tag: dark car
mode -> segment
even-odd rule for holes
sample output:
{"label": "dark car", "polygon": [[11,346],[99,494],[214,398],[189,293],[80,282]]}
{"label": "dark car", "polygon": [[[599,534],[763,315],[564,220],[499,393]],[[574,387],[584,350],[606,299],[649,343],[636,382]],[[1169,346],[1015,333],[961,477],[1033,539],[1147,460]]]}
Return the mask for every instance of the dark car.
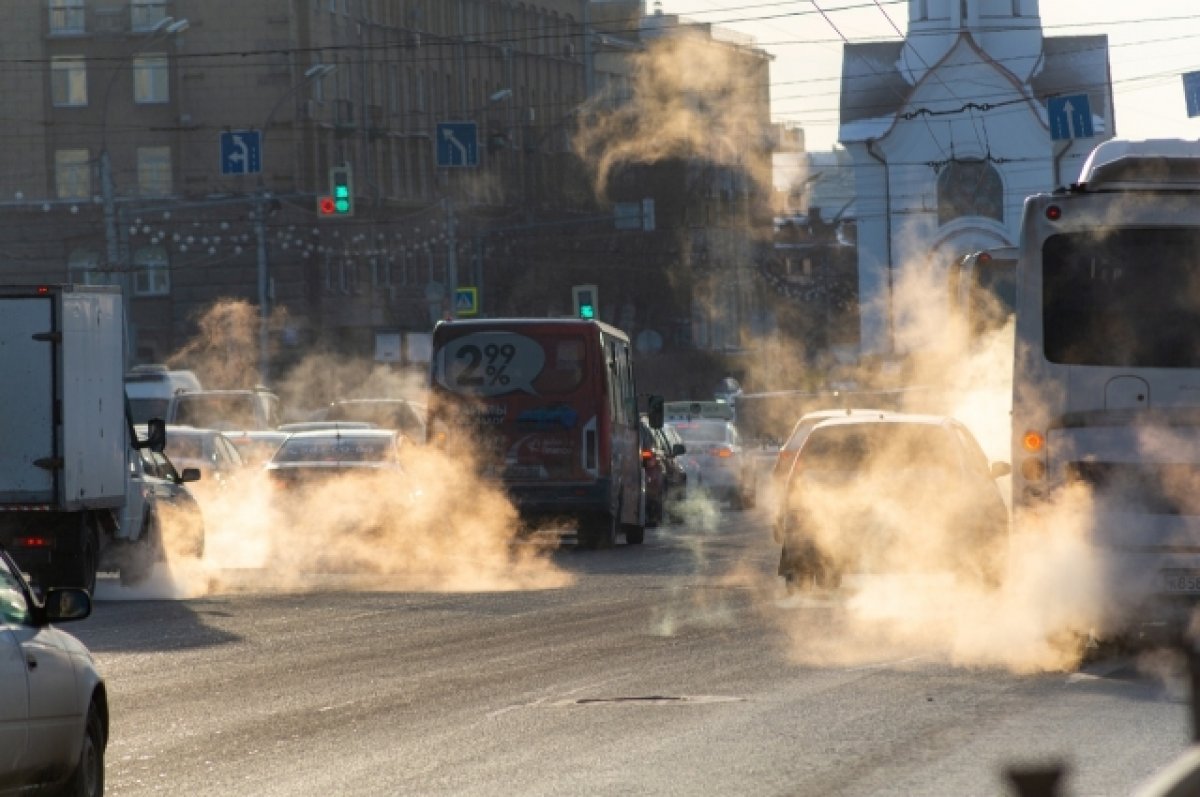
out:
{"label": "dark car", "polygon": [[675,429],[669,425],[664,425],[662,428],[654,431],[660,442],[659,456],[663,460],[665,479],[665,491],[664,514],[667,521],[673,523],[679,522],[682,518],[681,507],[687,496],[687,473],[683,460],[687,447]]}
{"label": "dark car", "polygon": [[989,586],[998,582],[1007,554],[1008,512],[995,480],[1010,471],[1007,463],[990,463],[965,425],[949,417],[888,413],[843,417],[821,421],[808,433],[791,470],[775,524],[776,541],[782,544],[779,572],[791,589],[815,586],[836,587],[847,573],[948,572]]}
{"label": "dark car", "polygon": [[35,596],[13,560],[0,549],[0,794],[27,794],[38,788],[50,789],[49,793],[85,797],[100,797],[104,792],[104,758],[109,729],[109,712],[105,684],[88,649],[72,635],[53,627],[51,623],[85,619],[91,613],[91,600],[87,590],[48,588],[43,601]]}
{"label": "dark car", "polygon": [[646,494],[645,505],[646,527],[658,527],[663,521],[667,490],[666,463],[661,439],[649,425],[645,417],[642,417],[639,425],[640,443],[640,454],[645,475]]}
{"label": "dark car", "polygon": [[389,473],[404,474],[400,462],[404,436],[393,429],[335,429],[295,433],[289,436],[280,446],[264,468],[274,490],[278,505],[286,511],[296,509],[296,502],[312,487],[338,477],[379,475]]}
{"label": "dark car", "polygon": [[417,493],[400,462],[406,438],[397,431],[386,429],[352,429],[299,432],[288,437],[264,468],[271,490],[271,502],[282,528],[306,528],[319,516],[321,525],[338,528],[337,540],[342,541],[356,534],[372,535],[382,531],[402,516],[394,514],[416,499]]}

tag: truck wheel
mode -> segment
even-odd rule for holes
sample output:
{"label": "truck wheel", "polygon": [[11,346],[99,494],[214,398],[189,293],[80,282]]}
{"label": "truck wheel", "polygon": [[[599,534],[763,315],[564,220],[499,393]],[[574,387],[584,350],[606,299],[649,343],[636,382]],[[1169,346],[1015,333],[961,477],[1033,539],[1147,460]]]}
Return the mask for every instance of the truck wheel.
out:
{"label": "truck wheel", "polygon": [[154,564],[162,559],[162,547],[161,532],[156,512],[148,511],[143,524],[142,537],[138,541],[126,544],[120,563],[120,580],[122,585],[131,586],[141,583],[149,576]]}
{"label": "truck wheel", "polygon": [[64,558],[60,565],[49,574],[51,582],[43,586],[75,587],[87,590],[90,595],[94,595],[99,564],[99,540],[95,522],[85,514],[80,517],[76,537],[75,551]]}
{"label": "truck wheel", "polygon": [[578,546],[585,549],[611,548],[615,544],[619,515],[606,512],[580,518],[578,530]]}

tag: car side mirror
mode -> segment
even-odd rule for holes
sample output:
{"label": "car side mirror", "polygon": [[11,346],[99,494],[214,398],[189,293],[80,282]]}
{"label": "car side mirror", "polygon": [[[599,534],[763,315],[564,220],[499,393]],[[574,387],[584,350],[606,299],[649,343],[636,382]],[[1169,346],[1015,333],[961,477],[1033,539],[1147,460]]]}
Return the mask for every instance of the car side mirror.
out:
{"label": "car side mirror", "polygon": [[648,398],[648,422],[651,428],[655,429],[659,429],[663,428],[665,417],[665,401],[663,396],[657,395],[650,395]]}
{"label": "car side mirror", "polygon": [[1011,465],[1006,462],[993,462],[990,467],[990,472],[993,479],[997,479],[1010,474],[1012,471]]}
{"label": "car side mirror", "polygon": [[90,616],[92,609],[92,601],[90,595],[85,589],[77,588],[51,588],[47,590],[43,604],[46,621],[59,622],[81,620]]}
{"label": "car side mirror", "polygon": [[182,473],[180,475],[181,482],[193,482],[201,480],[201,472],[199,468],[193,467],[188,467],[183,469]]}
{"label": "car side mirror", "polygon": [[681,456],[685,454],[687,449],[685,445],[680,443],[675,443],[672,448],[672,452],[673,456]]}
{"label": "car side mirror", "polygon": [[138,448],[148,448],[152,451],[158,453],[163,452],[166,446],[166,422],[161,419],[155,418],[149,420],[147,424],[147,439]]}

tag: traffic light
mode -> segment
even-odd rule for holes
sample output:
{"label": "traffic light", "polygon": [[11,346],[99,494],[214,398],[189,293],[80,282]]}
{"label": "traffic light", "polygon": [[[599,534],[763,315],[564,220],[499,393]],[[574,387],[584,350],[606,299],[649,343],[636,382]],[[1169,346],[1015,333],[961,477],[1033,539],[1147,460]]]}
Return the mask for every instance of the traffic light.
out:
{"label": "traffic light", "polygon": [[592,321],[598,317],[598,291],[596,285],[575,285],[572,289],[576,317]]}
{"label": "traffic light", "polygon": [[330,168],[330,195],[318,197],[318,212],[321,217],[338,216],[351,216],[354,212],[354,193],[351,167],[347,164]]}

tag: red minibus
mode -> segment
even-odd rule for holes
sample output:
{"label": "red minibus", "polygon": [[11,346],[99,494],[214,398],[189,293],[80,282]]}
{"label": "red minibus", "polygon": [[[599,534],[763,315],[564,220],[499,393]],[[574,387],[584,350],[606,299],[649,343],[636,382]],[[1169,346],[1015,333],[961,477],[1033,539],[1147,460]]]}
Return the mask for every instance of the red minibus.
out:
{"label": "red minibus", "polygon": [[631,345],[626,333],[596,320],[563,319],[476,319],[441,321],[433,331],[428,409],[430,440],[475,456],[484,475],[501,481],[526,522],[563,519],[576,525],[581,547],[612,546],[620,530],[631,545],[643,542],[645,523],[645,479],[640,456],[639,419]]}

